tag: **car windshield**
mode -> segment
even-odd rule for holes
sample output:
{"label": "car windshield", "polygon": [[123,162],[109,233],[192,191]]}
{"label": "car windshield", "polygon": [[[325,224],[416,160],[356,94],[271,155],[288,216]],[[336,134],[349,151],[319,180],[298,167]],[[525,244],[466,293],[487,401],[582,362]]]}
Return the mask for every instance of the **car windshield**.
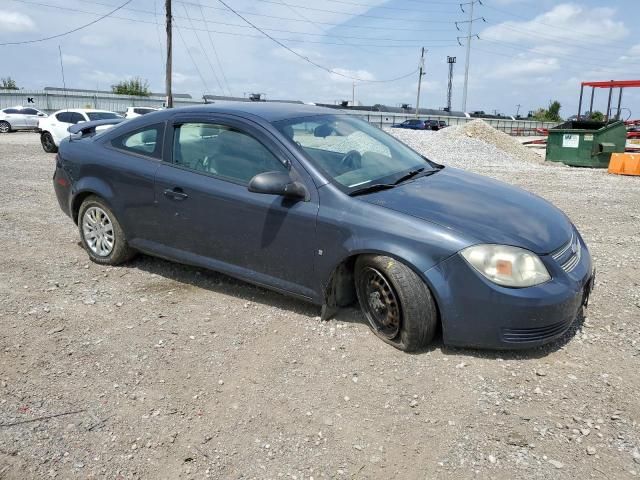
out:
{"label": "car windshield", "polygon": [[309,157],[334,181],[346,190],[351,191],[376,184],[390,184],[416,170],[425,171],[435,170],[438,166],[430,162],[391,136],[365,121],[346,115],[322,115],[274,122],[275,126]]}
{"label": "car windshield", "polygon": [[88,116],[90,121],[104,120],[111,119],[122,118],[118,114],[111,112],[87,112],[87,116]]}

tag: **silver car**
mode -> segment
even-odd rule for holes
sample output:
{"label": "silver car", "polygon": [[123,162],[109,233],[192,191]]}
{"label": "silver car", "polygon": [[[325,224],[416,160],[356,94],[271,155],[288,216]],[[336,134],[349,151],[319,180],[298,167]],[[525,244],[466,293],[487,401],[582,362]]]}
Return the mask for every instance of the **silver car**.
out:
{"label": "silver car", "polygon": [[7,133],[16,130],[34,130],[38,128],[39,119],[47,117],[47,114],[30,107],[13,107],[0,110],[0,133]]}

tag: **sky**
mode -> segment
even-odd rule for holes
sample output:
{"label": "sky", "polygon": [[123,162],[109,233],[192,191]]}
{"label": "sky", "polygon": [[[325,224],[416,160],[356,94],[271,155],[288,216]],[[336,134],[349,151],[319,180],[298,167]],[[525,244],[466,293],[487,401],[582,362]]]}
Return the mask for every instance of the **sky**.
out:
{"label": "sky", "polygon": [[[446,105],[448,74],[447,56],[455,56],[452,109],[461,110],[469,10],[470,5],[450,0],[173,0],[173,91],[199,98],[205,94],[242,96],[253,91],[266,94],[267,99],[288,99],[327,103],[351,99],[354,80],[356,101],[362,104],[415,105],[420,48],[427,48],[420,106],[439,109]],[[634,27],[640,24],[639,0],[580,1],[530,0],[485,0],[474,5],[471,46],[467,111],[483,110],[488,113],[523,114],[560,100],[564,117],[576,114],[581,81],[640,79],[640,40]],[[124,8],[88,27],[54,39],[22,45],[0,45],[0,77],[12,76],[21,88],[32,89],[62,85],[58,47],[61,48],[67,87],[108,90],[117,81],[138,76],[148,80],[152,91],[163,92],[165,64],[164,0],[131,0]],[[63,33],[95,20],[123,4],[125,0],[2,0],[0,7],[0,43],[34,40]],[[623,96],[624,117],[640,118],[640,89],[627,89]],[[597,89],[594,110],[606,110],[608,91]]]}

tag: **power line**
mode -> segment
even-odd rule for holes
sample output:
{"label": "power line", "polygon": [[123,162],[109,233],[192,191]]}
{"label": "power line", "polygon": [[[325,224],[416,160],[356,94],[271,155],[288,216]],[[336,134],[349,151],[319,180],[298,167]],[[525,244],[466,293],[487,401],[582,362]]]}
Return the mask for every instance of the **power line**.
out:
{"label": "power line", "polygon": [[174,22],[175,26],[189,56],[198,75],[204,87],[206,92],[208,92],[209,88],[190,50],[183,36],[180,28],[176,22]]}
{"label": "power line", "polygon": [[[163,68],[163,72],[165,70],[166,66],[166,60],[163,47],[161,35],[159,25],[160,24],[156,23],[156,31],[158,39],[159,49],[161,57],[161,64]],[[154,17],[156,20],[158,15],[157,12],[157,2],[158,1],[154,0]]]}
{"label": "power line", "polygon": [[[291,6],[287,6],[289,10],[293,12],[296,15],[306,20],[315,27],[315,28],[324,33],[324,29],[318,24],[311,20],[307,17],[301,13],[300,13],[295,9]],[[367,52],[372,53],[371,51],[366,49],[367,48],[359,47],[359,49]],[[346,44],[343,40],[339,40],[341,43]],[[355,95],[354,91],[353,93],[352,91],[353,96]],[[355,87],[354,85],[354,89],[355,91]]]}
{"label": "power line", "polygon": [[[263,30],[276,32],[287,33],[298,35],[325,36],[332,38],[344,38],[357,40],[378,41],[409,42],[415,42],[415,39],[402,39],[352,36],[348,35],[318,34],[307,32],[303,32],[280,29],[266,28],[262,28]],[[72,12],[78,14],[100,15],[100,13],[55,5],[29,0],[10,0],[13,1],[30,5],[34,5]],[[183,26],[183,30],[193,30],[237,36],[244,36],[256,38],[265,38],[260,35],[246,35],[236,32],[230,32],[199,28],[190,28]],[[109,18],[159,26],[163,24],[156,21],[153,22],[145,20],[113,15]],[[253,28],[249,25],[242,25],[231,23],[215,21],[205,18],[205,21],[194,18],[192,21],[217,24],[233,27],[246,28]],[[267,16],[267,18],[274,18],[321,25],[331,25],[340,26],[340,24],[328,24],[324,22],[296,19],[284,17],[277,17]],[[125,8],[122,10],[144,13],[157,16],[157,12],[139,9]],[[317,43],[326,43],[324,42],[317,42],[294,39],[280,39],[287,41]],[[360,45],[380,48],[397,47],[393,45]],[[99,2],[94,2],[86,0],[84,3],[89,3],[97,5],[109,6],[111,5]],[[332,45],[361,46],[358,44],[334,43],[328,43]],[[418,32],[425,33],[424,30],[404,29],[396,29],[412,32]],[[430,42],[449,42],[449,39],[434,39]],[[176,3],[191,5],[200,5],[190,2],[185,2],[177,1]],[[188,20],[183,16],[173,15],[173,18]],[[431,29],[430,31],[450,31],[450,29],[442,30]],[[216,8],[205,5],[200,6],[206,8]],[[344,27],[347,28],[361,28],[356,26]],[[409,47],[415,48],[420,46],[416,44]],[[392,28],[385,27],[385,31]]]}
{"label": "power line", "polygon": [[[421,23],[444,23],[453,24],[453,21],[431,20],[423,20],[403,18],[388,17],[364,14],[351,14],[350,12],[322,9],[308,6],[296,5],[292,5],[295,7],[305,8],[307,10],[316,11],[326,13],[352,15],[355,17],[360,17],[367,18],[388,20],[404,22]],[[287,6],[291,6],[291,5],[282,1],[268,0],[256,0],[258,1],[271,4]]]}
{"label": "power line", "polygon": [[[210,58],[199,36],[197,31],[194,30],[193,32],[202,51],[202,52],[206,59],[212,72],[215,79],[223,95],[224,95],[224,89],[210,59]],[[183,4],[182,6],[189,21],[192,28],[194,28],[193,22],[192,22],[187,9],[186,5]]]}
{"label": "power line", "polygon": [[[354,2],[347,1],[343,0],[324,0],[329,2],[354,6],[359,6],[371,9],[375,8],[388,10],[403,11],[413,12],[420,13],[424,13],[424,11],[415,9],[404,8],[400,7],[392,7],[384,5],[373,5]],[[429,2],[429,6],[436,4],[440,5],[444,5],[457,7],[457,4],[455,4],[444,2]],[[304,6],[300,5],[301,8],[307,8]],[[448,11],[443,13],[449,13]]]}
{"label": "power line", "polygon": [[208,28],[208,24],[201,4],[199,4],[200,12],[204,23],[207,30],[208,37],[213,51],[224,82],[228,92],[229,96],[233,96],[227,79],[223,68],[218,55],[217,50],[213,41],[212,35]]}
{"label": "power line", "polygon": [[222,0],[217,0],[223,5],[240,18],[277,44],[291,53],[309,63],[312,65],[329,73],[353,80],[365,82],[385,83],[400,80],[408,77],[414,74],[417,70],[417,69],[407,74],[396,78],[384,80],[369,80],[343,74],[334,70],[324,66],[295,51],[277,39],[271,36],[252,23],[228,5]]}
{"label": "power line", "polygon": [[[488,8],[507,15],[524,20],[528,22],[534,22],[538,24],[550,27],[556,30],[560,30],[559,26],[546,23],[542,22],[535,19],[531,19],[521,15],[517,14],[488,5],[483,5]],[[578,34],[583,36],[592,37],[595,41],[600,42],[602,41],[602,36],[589,32],[577,30],[572,30],[572,35]]]}
{"label": "power line", "polygon": [[[506,48],[527,52],[529,52],[540,55],[546,55],[559,58],[575,61],[576,57],[574,56],[555,53],[550,53],[538,50],[534,47],[530,48],[508,42],[496,40],[492,40],[482,37],[481,41],[495,44],[502,45]],[[602,66],[602,63],[594,63],[580,59],[581,64],[593,66],[598,67]],[[640,66],[640,63],[636,62],[626,62],[625,65],[633,65]]]}
{"label": "power line", "polygon": [[0,46],[13,45],[29,44],[41,42],[57,38],[71,34],[95,24],[104,19],[110,16],[114,13],[121,9],[131,2],[133,0],[128,0],[116,8],[104,15],[88,23],[78,27],[66,32],[42,38],[38,39],[23,41],[12,42],[8,42],[0,43]]}

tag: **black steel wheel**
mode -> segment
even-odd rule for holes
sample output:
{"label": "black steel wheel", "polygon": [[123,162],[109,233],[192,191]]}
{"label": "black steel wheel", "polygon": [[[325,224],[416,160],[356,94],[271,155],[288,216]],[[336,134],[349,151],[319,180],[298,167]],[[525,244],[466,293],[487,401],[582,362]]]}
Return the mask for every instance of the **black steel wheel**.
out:
{"label": "black steel wheel", "polygon": [[362,255],[355,262],[355,283],[357,296],[363,312],[373,332],[384,341],[403,351],[414,351],[423,348],[433,339],[438,323],[437,309],[429,288],[413,270],[403,263],[393,258],[376,255]]}
{"label": "black steel wheel", "polygon": [[363,293],[364,304],[362,306],[368,319],[369,319],[371,326],[378,335],[388,339],[393,339],[397,337],[400,330],[401,314],[399,302],[393,289],[385,277],[377,269],[370,267],[364,267],[359,276],[360,285],[359,286]]}
{"label": "black steel wheel", "polygon": [[45,152],[50,153],[55,153],[59,150],[56,145],[50,132],[43,132],[41,135],[41,143],[43,148]]}

